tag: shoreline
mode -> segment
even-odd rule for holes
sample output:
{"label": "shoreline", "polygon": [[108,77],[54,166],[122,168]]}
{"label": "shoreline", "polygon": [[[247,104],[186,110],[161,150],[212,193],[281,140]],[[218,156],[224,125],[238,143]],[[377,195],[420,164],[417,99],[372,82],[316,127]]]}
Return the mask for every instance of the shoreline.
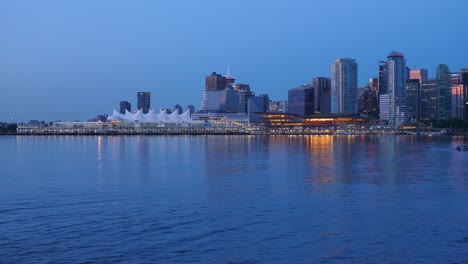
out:
{"label": "shoreline", "polygon": [[385,136],[389,135],[404,136],[464,136],[468,137],[468,132],[464,132],[444,133],[432,131],[396,131],[370,131],[348,132],[322,132],[324,133],[306,131],[308,132],[287,132],[283,131],[279,132],[257,132],[253,133],[249,132],[174,132],[156,133],[158,132],[150,133],[77,133],[0,133],[0,136],[214,136],[218,135],[225,136],[243,136],[247,135],[258,136]]}

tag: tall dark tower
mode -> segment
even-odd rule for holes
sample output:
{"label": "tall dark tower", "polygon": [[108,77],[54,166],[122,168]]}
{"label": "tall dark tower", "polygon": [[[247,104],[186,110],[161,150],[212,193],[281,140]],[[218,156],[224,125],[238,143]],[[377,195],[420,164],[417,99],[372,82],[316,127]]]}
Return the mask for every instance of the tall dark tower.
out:
{"label": "tall dark tower", "polygon": [[131,112],[131,104],[129,102],[125,101],[121,101],[120,104],[120,113],[125,115],[126,111]]}
{"label": "tall dark tower", "polygon": [[330,78],[322,77],[317,77],[312,79],[312,84],[314,91],[314,113],[330,113],[331,111],[331,99],[330,95],[331,93],[331,80]]}
{"label": "tall dark tower", "polygon": [[451,104],[451,97],[452,93],[451,86],[451,74],[447,65],[443,64],[437,65],[436,72],[437,98],[437,109],[438,113],[437,120],[447,120],[450,118]]}
{"label": "tall dark tower", "polygon": [[150,106],[150,99],[151,93],[149,92],[138,92],[137,95],[137,106],[138,110],[142,110],[143,113],[146,114],[149,112]]}
{"label": "tall dark tower", "polygon": [[378,87],[378,97],[381,95],[389,93],[388,92],[388,63],[385,61],[379,61],[379,68]]}
{"label": "tall dark tower", "polygon": [[463,93],[464,109],[463,120],[468,120],[468,68],[462,68],[460,71],[461,79],[461,83],[463,86]]}
{"label": "tall dark tower", "polygon": [[206,85],[205,90],[223,90],[226,88],[227,82],[226,77],[223,76],[214,72],[211,75],[206,77]]}

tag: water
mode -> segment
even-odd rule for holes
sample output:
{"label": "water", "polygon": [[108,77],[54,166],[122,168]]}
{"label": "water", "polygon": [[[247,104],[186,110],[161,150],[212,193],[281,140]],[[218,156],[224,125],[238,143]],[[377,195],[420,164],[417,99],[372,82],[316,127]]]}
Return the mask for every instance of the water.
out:
{"label": "water", "polygon": [[0,263],[122,262],[169,263],[201,262],[209,263],[468,263],[468,152],[454,151],[455,146],[467,143],[467,139],[453,137],[371,136],[183,136],[176,137],[140,136],[103,137],[98,136],[2,136],[0,140]]}

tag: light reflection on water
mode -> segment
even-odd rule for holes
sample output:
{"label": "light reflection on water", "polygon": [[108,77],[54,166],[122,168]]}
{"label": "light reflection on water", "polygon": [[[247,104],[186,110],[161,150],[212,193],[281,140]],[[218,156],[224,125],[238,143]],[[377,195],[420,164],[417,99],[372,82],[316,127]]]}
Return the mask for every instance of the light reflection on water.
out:
{"label": "light reflection on water", "polygon": [[37,137],[0,137],[0,262],[150,262],[231,262],[368,263],[383,262],[412,263],[416,262],[461,263],[468,260],[468,167],[468,153],[455,151],[455,146],[468,143],[462,137],[348,136],[182,136],[178,137],[112,136],[51,136]]}

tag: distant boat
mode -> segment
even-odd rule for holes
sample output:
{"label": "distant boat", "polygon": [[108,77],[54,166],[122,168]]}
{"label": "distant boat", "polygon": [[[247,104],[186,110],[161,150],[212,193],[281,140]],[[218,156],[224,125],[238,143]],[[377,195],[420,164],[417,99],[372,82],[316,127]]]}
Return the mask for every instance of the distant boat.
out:
{"label": "distant boat", "polygon": [[457,146],[456,149],[458,151],[468,151],[468,145],[459,145],[461,146]]}

